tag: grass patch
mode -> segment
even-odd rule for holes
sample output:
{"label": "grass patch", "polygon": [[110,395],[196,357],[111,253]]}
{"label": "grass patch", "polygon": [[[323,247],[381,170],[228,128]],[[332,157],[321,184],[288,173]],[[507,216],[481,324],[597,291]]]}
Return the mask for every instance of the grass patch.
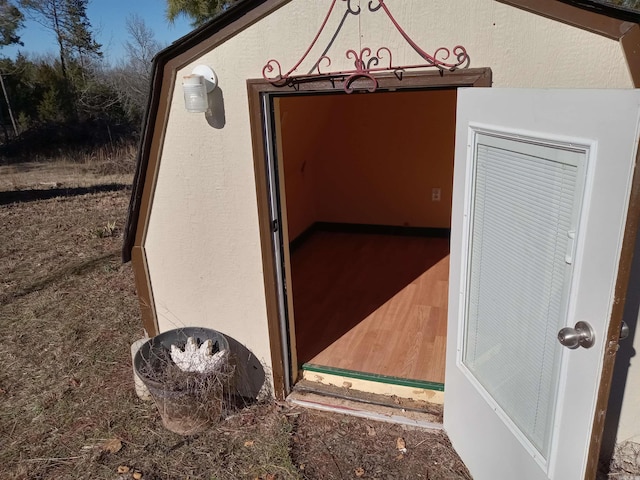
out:
{"label": "grass patch", "polygon": [[96,149],[84,150],[70,150],[53,157],[30,156],[28,161],[16,163],[4,160],[0,156],[0,192],[58,189],[71,189],[81,187],[90,187],[100,185],[131,184],[133,174],[135,170],[137,154],[137,144],[132,141],[111,143]]}

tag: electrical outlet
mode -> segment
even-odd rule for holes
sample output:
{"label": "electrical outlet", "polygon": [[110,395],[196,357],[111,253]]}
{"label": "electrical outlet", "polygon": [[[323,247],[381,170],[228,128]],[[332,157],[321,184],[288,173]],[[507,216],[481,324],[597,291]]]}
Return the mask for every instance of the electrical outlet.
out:
{"label": "electrical outlet", "polygon": [[441,201],[441,188],[432,188],[432,201]]}

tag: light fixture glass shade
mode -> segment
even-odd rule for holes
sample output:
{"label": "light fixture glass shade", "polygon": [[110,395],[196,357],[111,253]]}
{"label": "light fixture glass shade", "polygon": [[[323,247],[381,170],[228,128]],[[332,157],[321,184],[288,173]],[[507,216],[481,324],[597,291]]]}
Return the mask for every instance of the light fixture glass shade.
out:
{"label": "light fixture glass shade", "polygon": [[208,101],[208,90],[205,78],[203,75],[194,74],[183,77],[183,87],[185,106],[186,110],[190,112],[207,112],[209,108]]}

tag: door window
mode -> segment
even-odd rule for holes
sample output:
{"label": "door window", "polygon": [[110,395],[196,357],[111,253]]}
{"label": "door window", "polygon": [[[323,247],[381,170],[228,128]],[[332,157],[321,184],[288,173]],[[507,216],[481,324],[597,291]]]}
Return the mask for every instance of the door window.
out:
{"label": "door window", "polygon": [[473,186],[470,235],[470,253],[467,276],[469,293],[465,314],[465,332],[462,362],[476,382],[477,386],[502,413],[510,427],[517,430],[544,459],[548,459],[554,408],[556,400],[562,348],[555,335],[564,324],[569,295],[573,252],[575,240],[586,152],[483,134],[476,134],[473,157]]}

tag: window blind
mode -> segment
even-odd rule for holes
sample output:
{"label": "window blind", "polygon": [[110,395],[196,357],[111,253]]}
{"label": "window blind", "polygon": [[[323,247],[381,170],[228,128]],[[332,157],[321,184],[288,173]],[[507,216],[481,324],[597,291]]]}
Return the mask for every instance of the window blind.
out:
{"label": "window blind", "polygon": [[468,285],[463,362],[487,392],[545,458],[548,452],[554,405],[556,400],[561,347],[556,337],[558,330],[565,325],[571,269],[572,239],[577,217],[576,197],[581,190],[579,183],[579,164],[584,161],[585,153],[565,150],[479,135],[476,150],[468,275]]}

